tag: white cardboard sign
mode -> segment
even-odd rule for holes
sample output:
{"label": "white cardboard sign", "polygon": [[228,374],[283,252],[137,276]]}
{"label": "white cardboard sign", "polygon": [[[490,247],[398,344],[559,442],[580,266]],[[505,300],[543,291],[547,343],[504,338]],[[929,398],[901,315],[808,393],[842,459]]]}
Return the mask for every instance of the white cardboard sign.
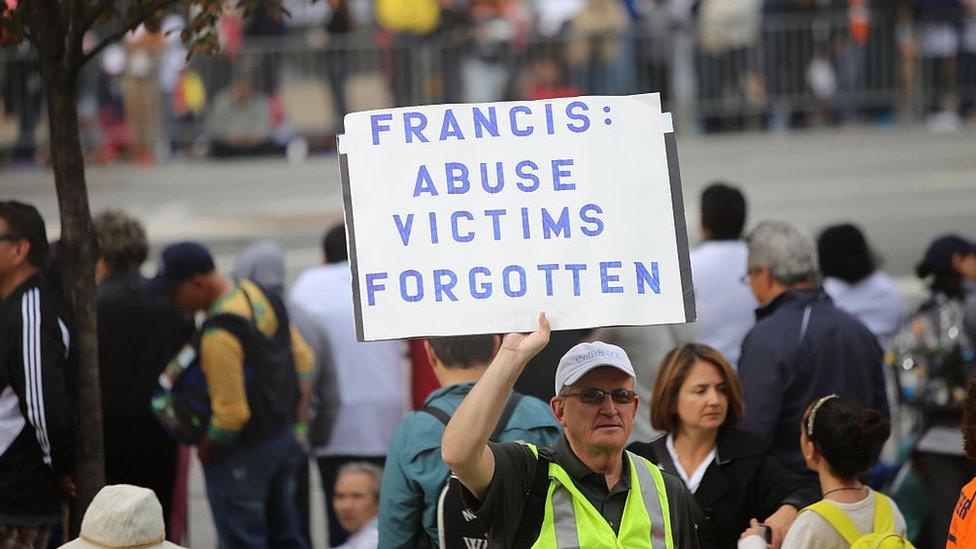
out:
{"label": "white cardboard sign", "polygon": [[359,340],[523,331],[535,329],[539,310],[545,310],[554,329],[693,322],[695,311],[677,153],[669,114],[661,112],[659,94],[620,97],[596,96],[520,102],[438,105],[360,112],[347,115],[339,150]]}

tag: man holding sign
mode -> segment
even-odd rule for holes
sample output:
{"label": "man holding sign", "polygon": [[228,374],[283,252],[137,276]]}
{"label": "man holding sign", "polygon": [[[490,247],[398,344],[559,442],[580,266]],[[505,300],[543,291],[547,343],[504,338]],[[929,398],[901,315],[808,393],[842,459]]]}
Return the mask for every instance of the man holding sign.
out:
{"label": "man holding sign", "polygon": [[638,407],[638,399],[634,391],[634,371],[624,350],[600,342],[579,344],[562,357],[555,376],[556,394],[549,404],[564,429],[564,437],[552,447],[542,449],[519,443],[487,443],[513,386],[528,361],[548,343],[550,327],[544,313],[540,314],[538,328],[530,334],[508,333],[497,355],[452,417],[442,440],[442,457],[474,497],[470,503],[489,530],[492,546],[515,547],[565,547],[698,548],[698,542],[692,521],[690,496],[681,480],[660,470],[648,461],[624,451]]}

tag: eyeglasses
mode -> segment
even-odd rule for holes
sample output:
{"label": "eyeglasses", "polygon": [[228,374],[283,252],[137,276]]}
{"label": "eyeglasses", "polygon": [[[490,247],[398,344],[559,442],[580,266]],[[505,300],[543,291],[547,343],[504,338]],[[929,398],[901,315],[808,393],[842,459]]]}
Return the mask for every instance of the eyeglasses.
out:
{"label": "eyeglasses", "polygon": [[13,242],[20,240],[20,237],[10,233],[6,233],[8,234],[4,234],[0,235],[0,241],[4,241],[4,240],[8,241]]}
{"label": "eyeglasses", "polygon": [[622,389],[615,389],[609,392],[600,389],[592,388],[575,393],[560,394],[561,397],[574,397],[579,399],[581,403],[588,405],[598,405],[603,403],[608,394],[614,403],[619,404],[629,404],[634,402],[637,396],[634,391]]}
{"label": "eyeglasses", "polygon": [[749,270],[739,278],[740,283],[744,285],[750,285],[750,277],[754,274],[760,271],[763,267],[756,267]]}

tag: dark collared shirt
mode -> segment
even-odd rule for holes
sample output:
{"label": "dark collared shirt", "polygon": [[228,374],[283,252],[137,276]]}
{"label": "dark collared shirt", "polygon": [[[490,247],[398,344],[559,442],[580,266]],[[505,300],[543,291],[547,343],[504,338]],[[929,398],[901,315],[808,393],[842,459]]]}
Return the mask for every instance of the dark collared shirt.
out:
{"label": "dark collared shirt", "polygon": [[619,525],[622,518],[628,492],[630,488],[630,469],[622,453],[621,457],[622,465],[620,480],[609,490],[604,475],[589,469],[575,454],[564,436],[554,445],[550,449],[554,461],[564,468],[573,481],[575,486],[602,515],[615,532],[619,534]]}
{"label": "dark collared shirt", "polygon": [[[526,445],[518,443],[488,443],[495,459],[495,473],[479,509],[477,501],[469,501],[481,521],[488,528],[492,547],[510,547],[522,520],[534,520],[541,523],[542,517],[524,517],[526,494],[530,492],[536,469],[537,458]],[[556,444],[543,450],[566,471],[576,487],[600,513],[617,534],[631,484],[629,467],[624,456],[621,478],[613,487],[608,489],[604,475],[589,469],[573,452],[564,435]],[[698,543],[691,512],[691,497],[680,478],[662,470],[670,509],[670,517],[675,547],[697,549]]]}

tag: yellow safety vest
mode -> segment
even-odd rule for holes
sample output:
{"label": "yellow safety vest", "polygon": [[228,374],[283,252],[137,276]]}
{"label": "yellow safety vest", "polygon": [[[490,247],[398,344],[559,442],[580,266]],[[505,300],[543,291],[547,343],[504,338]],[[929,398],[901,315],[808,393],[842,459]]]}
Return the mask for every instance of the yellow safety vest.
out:
{"label": "yellow safety vest", "polygon": [[[550,484],[546,501],[544,517],[538,538],[532,547],[541,549],[594,548],[645,549],[674,549],[674,544],[670,521],[669,506],[663,477],[659,469],[649,461],[628,451],[631,483],[618,533],[614,531],[602,515],[575,486],[566,471],[556,463],[549,463]],[[538,449],[530,443],[530,448],[537,457]]]}

